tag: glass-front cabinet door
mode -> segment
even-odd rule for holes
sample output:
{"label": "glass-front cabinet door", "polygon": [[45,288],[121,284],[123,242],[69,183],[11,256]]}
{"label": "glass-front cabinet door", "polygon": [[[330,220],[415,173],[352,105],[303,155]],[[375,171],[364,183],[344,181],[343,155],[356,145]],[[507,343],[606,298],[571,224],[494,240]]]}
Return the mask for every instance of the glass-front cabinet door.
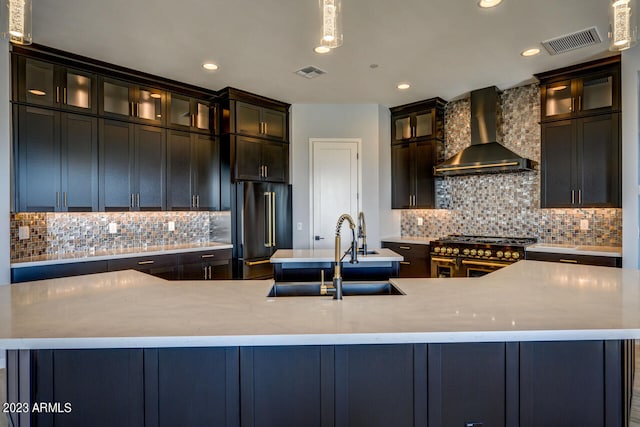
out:
{"label": "glass-front cabinet door", "polygon": [[609,110],[615,107],[618,101],[614,99],[614,80],[615,76],[611,73],[604,73],[590,76],[583,79],[579,82],[578,110],[581,112],[595,112],[599,110]]}
{"label": "glass-front cabinet door", "polygon": [[575,108],[575,103],[572,91],[572,82],[568,80],[548,84],[542,89],[546,91],[543,106],[543,116],[549,118],[556,118],[569,117]]}
{"label": "glass-front cabinet door", "polygon": [[211,129],[211,113],[212,107],[203,101],[178,95],[171,93],[169,103],[169,127],[192,131],[203,131],[208,133]]}
{"label": "glass-front cabinet door", "polygon": [[413,129],[411,121],[411,115],[408,115],[395,118],[393,123],[394,141],[399,141],[411,139],[413,136]]}
{"label": "glass-front cabinet door", "polygon": [[432,111],[428,111],[424,112],[416,113],[415,118],[415,126],[414,137],[422,137],[431,136],[433,132],[433,116]]}
{"label": "glass-front cabinet door", "polygon": [[134,97],[134,116],[143,122],[158,125],[163,123],[163,106],[165,98],[165,93],[159,89],[149,88],[137,88]]}
{"label": "glass-front cabinet door", "polygon": [[99,114],[109,117],[128,119],[132,118],[136,121],[148,124],[157,125],[162,125],[164,118],[163,109],[165,102],[165,92],[161,90],[153,88],[143,87],[123,81],[115,80],[107,78],[101,78],[101,96],[102,102]]}
{"label": "glass-front cabinet door", "polygon": [[90,73],[71,69],[51,63],[30,58],[18,57],[17,87],[18,93],[18,100],[26,103],[81,112],[96,113],[96,98],[95,87],[96,76]]}
{"label": "glass-front cabinet door", "polygon": [[131,100],[132,96],[131,92],[132,88],[128,83],[114,80],[103,79],[101,83],[102,92],[101,93],[102,104],[100,114],[108,116],[119,116],[129,118],[132,114],[132,104]]}

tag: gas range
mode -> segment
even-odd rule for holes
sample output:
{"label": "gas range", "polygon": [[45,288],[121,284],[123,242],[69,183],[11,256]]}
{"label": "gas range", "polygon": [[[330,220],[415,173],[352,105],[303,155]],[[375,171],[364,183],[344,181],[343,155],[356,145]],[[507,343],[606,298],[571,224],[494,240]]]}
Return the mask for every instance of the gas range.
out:
{"label": "gas range", "polygon": [[431,242],[431,263],[432,277],[473,277],[489,273],[524,258],[525,247],[536,242],[536,238],[516,237],[482,236],[451,235]]}

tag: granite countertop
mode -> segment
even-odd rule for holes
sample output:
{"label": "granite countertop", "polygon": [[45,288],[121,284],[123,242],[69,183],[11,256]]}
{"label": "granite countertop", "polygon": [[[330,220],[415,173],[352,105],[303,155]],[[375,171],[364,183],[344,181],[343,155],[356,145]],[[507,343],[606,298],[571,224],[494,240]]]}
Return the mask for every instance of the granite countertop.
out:
{"label": "granite countertop", "polygon": [[67,253],[59,254],[49,254],[24,258],[16,260],[11,260],[11,268],[20,268],[70,263],[94,261],[142,256],[149,256],[199,251],[215,250],[220,249],[228,249],[233,247],[231,243],[215,242],[205,242],[203,243],[171,244],[167,245],[130,248],[126,248],[88,252]]}
{"label": "granite countertop", "polygon": [[617,246],[598,246],[576,245],[559,244],[537,243],[526,247],[526,251],[533,252],[538,252],[557,253],[578,255],[597,256],[622,257],[622,248]]}
{"label": "granite countertop", "polygon": [[423,237],[401,236],[392,236],[390,237],[386,237],[381,239],[382,242],[400,243],[413,244],[420,244],[429,245],[432,241],[440,239],[437,237]]}
{"label": "granite countertop", "polygon": [[347,296],[340,302],[328,297],[266,297],[273,281],[167,281],[130,270],[32,282],[0,287],[0,348],[13,349],[54,348],[163,347],[261,345],[347,344],[564,340],[640,339],[640,270],[625,269],[533,261],[521,261],[480,278],[427,279],[392,279],[393,283],[404,291],[406,295],[380,296]]}
{"label": "granite countertop", "polygon": [[[278,249],[270,259],[271,263],[297,263],[320,262],[334,262],[335,258],[335,254],[334,249]],[[391,250],[385,248],[377,249],[368,248],[368,250],[377,252],[376,254],[364,255],[358,254],[358,259],[359,263],[382,262],[396,262],[403,261],[404,257]],[[349,254],[345,260],[349,259]]]}

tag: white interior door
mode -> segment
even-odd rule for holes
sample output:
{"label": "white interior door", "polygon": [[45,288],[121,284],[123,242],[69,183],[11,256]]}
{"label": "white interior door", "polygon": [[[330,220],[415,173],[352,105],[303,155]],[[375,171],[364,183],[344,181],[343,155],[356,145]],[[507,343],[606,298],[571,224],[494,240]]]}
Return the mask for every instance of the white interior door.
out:
{"label": "white interior door", "polygon": [[[312,204],[311,208],[312,218],[312,245],[313,249],[334,248],[335,231],[338,218],[345,213],[349,213],[356,222],[358,211],[359,176],[359,164],[358,160],[359,140],[349,139],[342,140],[311,139],[312,167],[311,192]],[[351,233],[347,224],[343,224],[342,246],[345,250],[351,241]]]}

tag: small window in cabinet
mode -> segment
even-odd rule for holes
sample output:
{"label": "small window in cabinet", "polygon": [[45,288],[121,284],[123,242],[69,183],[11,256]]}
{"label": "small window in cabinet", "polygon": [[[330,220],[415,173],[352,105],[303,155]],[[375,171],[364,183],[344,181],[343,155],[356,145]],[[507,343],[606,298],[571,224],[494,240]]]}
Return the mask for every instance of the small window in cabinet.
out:
{"label": "small window in cabinet", "polygon": [[561,82],[547,86],[546,101],[546,116],[553,116],[571,113],[572,109],[572,105],[571,86],[570,82]]}
{"label": "small window in cabinet", "polygon": [[140,90],[138,113],[137,117],[156,121],[162,118],[161,105],[162,107],[162,95],[160,91],[146,90]]}
{"label": "small window in cabinet", "polygon": [[120,85],[107,82],[104,82],[104,111],[106,112],[129,116],[130,112],[129,109],[130,107],[129,90],[128,86]]}
{"label": "small window in cabinet", "polygon": [[187,99],[180,98],[176,96],[172,96],[170,110],[171,108],[171,123],[183,126],[190,126],[191,122],[190,101]]}
{"label": "small window in cabinet", "polygon": [[589,110],[607,107],[611,107],[613,105],[612,96],[613,92],[612,90],[613,80],[612,76],[598,77],[600,78],[586,79],[583,82],[583,104],[581,107],[582,110]]}
{"label": "small window in cabinet", "polygon": [[66,104],[75,107],[89,109],[91,108],[91,87],[92,81],[90,77],[70,72],[67,72],[66,77],[66,98],[65,100]]}

